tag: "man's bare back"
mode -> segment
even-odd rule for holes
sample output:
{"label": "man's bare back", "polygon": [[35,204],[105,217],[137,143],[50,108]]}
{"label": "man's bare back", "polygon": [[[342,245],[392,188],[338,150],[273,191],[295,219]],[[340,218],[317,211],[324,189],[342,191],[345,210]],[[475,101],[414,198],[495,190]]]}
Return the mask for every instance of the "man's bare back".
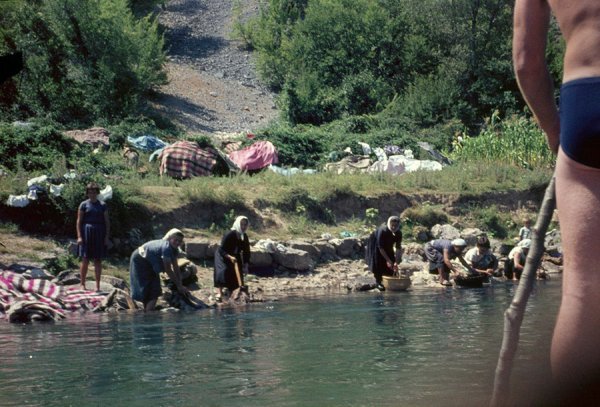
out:
{"label": "man's bare back", "polygon": [[600,23],[600,1],[596,0],[548,0],[548,4],[557,20],[567,45],[565,53],[563,83],[577,78],[600,76]]}

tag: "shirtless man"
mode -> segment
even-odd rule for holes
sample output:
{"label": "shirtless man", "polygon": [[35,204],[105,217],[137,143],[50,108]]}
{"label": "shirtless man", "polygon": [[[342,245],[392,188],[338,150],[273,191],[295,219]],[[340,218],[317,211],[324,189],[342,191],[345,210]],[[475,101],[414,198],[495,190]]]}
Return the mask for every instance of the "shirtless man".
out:
{"label": "shirtless man", "polygon": [[[558,154],[556,170],[556,192],[564,255],[564,270],[562,300],[552,341],[551,360],[553,375],[559,388],[567,398],[578,397],[589,402],[600,395],[597,385],[600,381],[600,268],[596,259],[600,250],[600,0],[516,0],[514,18],[513,61],[520,89],[546,136],[551,150]],[[545,46],[551,13],[555,16],[566,43],[559,114],[554,98],[552,82],[545,61]]]}

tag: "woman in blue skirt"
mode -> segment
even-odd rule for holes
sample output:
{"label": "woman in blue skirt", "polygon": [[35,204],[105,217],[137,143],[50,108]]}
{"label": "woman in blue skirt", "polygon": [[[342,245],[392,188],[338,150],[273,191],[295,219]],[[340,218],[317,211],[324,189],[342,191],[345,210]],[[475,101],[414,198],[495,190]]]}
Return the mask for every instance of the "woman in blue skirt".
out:
{"label": "woman in blue skirt", "polygon": [[184,236],[180,230],[176,229],[172,229],[160,240],[155,240],[147,242],[133,252],[130,259],[130,279],[131,295],[134,300],[142,302],[145,311],[150,311],[154,310],[158,299],[162,293],[160,278],[160,273],[164,272],[168,275],[170,280],[175,283],[177,291],[183,296],[187,296],[189,293],[188,289],[182,284],[181,275],[177,260],[178,249],[183,242]]}
{"label": "woman in blue skirt", "polygon": [[102,271],[102,258],[106,257],[106,252],[109,241],[110,223],[106,204],[97,198],[101,188],[94,182],[87,184],[86,191],[88,198],[79,205],[77,220],[77,239],[79,254],[82,260],[80,268],[81,282],[82,289],[86,290],[86,278],[90,259],[94,260],[94,266],[96,287],[96,291],[100,291],[100,279]]}

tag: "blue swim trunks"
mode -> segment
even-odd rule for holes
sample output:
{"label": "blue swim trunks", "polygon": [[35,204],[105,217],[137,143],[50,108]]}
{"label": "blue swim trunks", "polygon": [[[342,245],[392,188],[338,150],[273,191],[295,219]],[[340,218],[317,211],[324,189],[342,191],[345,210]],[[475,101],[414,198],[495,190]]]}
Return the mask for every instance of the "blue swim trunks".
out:
{"label": "blue swim trunks", "polygon": [[591,167],[600,168],[600,76],[573,80],[565,83],[561,86],[560,103],[560,144],[563,151],[572,159],[577,162]]}

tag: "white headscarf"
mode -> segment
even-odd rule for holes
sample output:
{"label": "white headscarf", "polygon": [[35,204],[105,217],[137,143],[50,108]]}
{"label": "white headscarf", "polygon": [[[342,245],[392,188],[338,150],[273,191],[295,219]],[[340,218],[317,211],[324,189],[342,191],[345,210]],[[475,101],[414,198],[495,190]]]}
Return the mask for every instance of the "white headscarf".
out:
{"label": "white headscarf", "polygon": [[396,221],[400,222],[400,218],[397,216],[390,216],[387,221],[387,226],[390,231],[394,234],[400,229],[400,223],[398,223],[398,225],[394,227],[392,226],[391,222],[395,220]]}
{"label": "white headscarf", "polygon": [[174,228],[173,228],[169,230],[162,239],[163,240],[168,240],[174,235],[179,235],[183,236],[184,235],[182,231],[178,229]]}
{"label": "white headscarf", "polygon": [[244,234],[241,228],[241,222],[242,220],[246,220],[248,223],[249,224],[247,217],[243,216],[238,216],[235,221],[231,229],[231,230],[235,230],[240,236],[240,238],[244,239]]}

